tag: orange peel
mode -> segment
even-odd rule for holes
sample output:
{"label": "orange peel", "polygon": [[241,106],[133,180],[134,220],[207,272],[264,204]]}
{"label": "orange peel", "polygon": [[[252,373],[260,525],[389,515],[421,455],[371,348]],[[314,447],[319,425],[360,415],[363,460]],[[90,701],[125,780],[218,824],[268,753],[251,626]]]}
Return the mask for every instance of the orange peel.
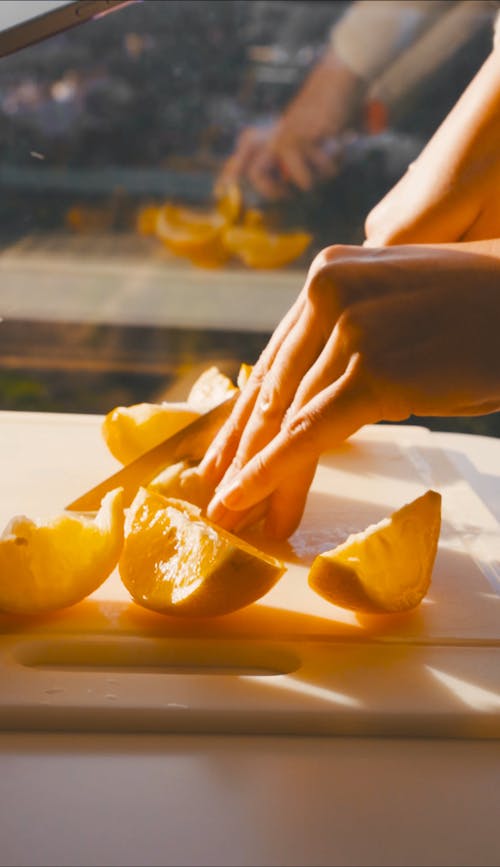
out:
{"label": "orange peel", "polygon": [[441,520],[441,495],[429,489],[425,494],[402,507],[387,518],[359,533],[353,534],[341,545],[316,557],[309,572],[308,583],[313,590],[328,601],[338,606],[356,611],[383,614],[410,610],[419,605],[429,589],[439,539]]}
{"label": "orange peel", "polygon": [[64,513],[49,521],[36,521],[24,516],[16,516],[10,521],[0,539],[0,611],[18,614],[36,614],[53,611],[73,605],[85,598],[102,584],[116,566],[123,543],[123,493],[121,488],[108,493],[103,499],[100,509],[94,517]]}

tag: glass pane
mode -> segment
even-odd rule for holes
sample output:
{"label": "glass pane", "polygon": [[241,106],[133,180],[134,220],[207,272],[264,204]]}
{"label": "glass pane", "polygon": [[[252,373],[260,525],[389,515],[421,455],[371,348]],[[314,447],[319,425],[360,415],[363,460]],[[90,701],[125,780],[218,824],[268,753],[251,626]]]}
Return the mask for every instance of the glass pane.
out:
{"label": "glass pane", "polygon": [[[310,260],[323,246],[334,243],[362,243],[366,213],[407,169],[487,56],[492,42],[493,4],[477,2],[464,38],[454,38],[453,22],[438,52],[430,39],[410,61],[407,54],[427,31],[417,7],[433,6],[448,14],[457,3],[407,4],[391,51],[362,93],[345,98],[346,123],[340,133],[324,140],[324,155],[336,168],[305,193],[288,181],[284,198],[271,201],[246,179],[240,187],[244,209],[232,217],[240,233],[229,232],[227,213],[222,219],[213,186],[244,130],[255,126],[264,133],[276,122],[322,57],[336,27],[357,6],[382,7],[388,4],[277,0],[144,0],[0,59],[0,315],[0,408],[104,413],[115,405],[184,396],[196,375],[212,363],[233,377],[242,361],[252,363],[301,288]],[[492,432],[499,423],[494,416],[466,422],[443,422],[443,426]],[[201,226],[189,215],[178,208],[197,209],[202,215]],[[304,244],[289,241],[298,233],[311,236]],[[269,253],[269,237],[282,236],[273,252]],[[365,26],[365,38],[371,46],[376,34]],[[406,67],[396,66],[406,56]]]}

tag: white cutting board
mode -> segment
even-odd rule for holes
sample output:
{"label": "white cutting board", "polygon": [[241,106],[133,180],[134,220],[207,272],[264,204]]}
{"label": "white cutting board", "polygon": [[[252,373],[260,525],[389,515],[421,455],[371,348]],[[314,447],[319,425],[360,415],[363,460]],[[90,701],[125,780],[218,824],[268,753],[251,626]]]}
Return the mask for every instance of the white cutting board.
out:
{"label": "white cutting board", "polygon": [[[291,539],[272,550],[287,561],[289,571],[262,600],[235,614],[211,620],[185,621],[146,611],[131,601],[115,572],[93,596],[78,605],[49,616],[30,618],[0,616],[0,728],[20,730],[167,731],[499,737],[500,733],[500,528],[494,517],[423,427],[369,426],[322,460],[312,487],[301,526]],[[443,524],[431,590],[417,611],[397,616],[357,616],[319,599],[307,585],[307,570],[316,552],[332,547],[425,491],[431,486],[443,494]],[[0,416],[0,530],[15,513],[44,518],[59,513],[64,504],[119,467],[101,440],[99,416],[2,412]]]}

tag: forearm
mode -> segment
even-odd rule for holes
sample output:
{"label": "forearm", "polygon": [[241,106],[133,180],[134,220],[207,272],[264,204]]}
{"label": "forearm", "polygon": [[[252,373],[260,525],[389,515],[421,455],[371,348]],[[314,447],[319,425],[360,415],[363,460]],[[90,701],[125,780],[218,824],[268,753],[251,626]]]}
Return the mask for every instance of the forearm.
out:
{"label": "forearm", "polygon": [[[500,46],[497,45],[481,69],[421,154],[401,180],[372,211],[366,221],[366,236],[369,243],[375,245],[442,242],[458,240],[466,235],[468,229],[477,219],[493,190],[500,186]],[[500,225],[497,232],[492,233],[500,235]]]}

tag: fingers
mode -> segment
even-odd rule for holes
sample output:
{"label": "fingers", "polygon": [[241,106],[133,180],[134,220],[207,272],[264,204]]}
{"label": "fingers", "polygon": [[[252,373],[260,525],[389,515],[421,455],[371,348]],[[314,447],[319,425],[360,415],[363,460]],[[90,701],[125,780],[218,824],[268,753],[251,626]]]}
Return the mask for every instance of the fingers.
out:
{"label": "fingers", "polygon": [[[288,475],[265,503],[267,510],[265,525],[265,531],[271,536],[282,539],[286,538],[292,534],[300,522],[305,506],[309,490],[315,475],[317,464],[316,457],[300,469],[292,465]],[[256,510],[259,505],[252,507]]]}
{"label": "fingers", "polygon": [[334,174],[335,164],[322,147],[312,143],[295,141],[289,144],[276,149],[278,162],[283,166],[283,172],[287,180],[304,192],[310,191],[319,178],[327,178]]}
{"label": "fingers", "polygon": [[230,183],[239,181],[242,176],[246,174],[251,166],[253,161],[258,160],[260,154],[265,153],[267,141],[270,135],[270,131],[256,127],[248,127],[239,137],[234,152],[226,161],[220,173],[215,185],[215,189],[220,191]]}
{"label": "fingers", "polygon": [[277,352],[272,364],[262,381],[251,412],[240,440],[233,462],[224,481],[227,482],[254,454],[262,449],[278,432],[281,426],[286,412],[304,375],[314,362],[323,347],[323,334],[316,321],[316,311],[310,306],[306,305],[298,320],[283,341]]}
{"label": "fingers", "polygon": [[305,299],[302,293],[278,325],[256,364],[249,379],[236,404],[230,417],[214,439],[199,466],[199,471],[206,483],[214,488],[218,483],[233,460],[243,431],[258,397],[262,383],[271,367],[280,348],[289,332],[299,320],[305,305]]}
{"label": "fingers", "polygon": [[313,174],[307,160],[306,152],[297,147],[296,143],[279,148],[279,162],[284,168],[288,180],[301,190],[306,192],[312,188],[314,179]]}
{"label": "fingers", "polygon": [[[300,518],[299,512],[304,502],[304,483],[313,465],[321,453],[339,443],[365,424],[380,420],[379,409],[368,381],[364,376],[359,356],[353,356],[344,372],[337,381],[315,396],[292,420],[288,422],[265,448],[254,456],[229,484],[220,488],[209,506],[208,514],[215,521],[225,521],[226,510],[237,511],[245,510],[280,490],[286,491],[290,486],[290,473],[300,473],[302,484],[295,499],[292,489],[286,515],[282,520],[277,517],[277,510],[273,507],[273,516],[270,521],[279,532],[290,532],[290,526]],[[284,501],[277,496],[276,505]]]}
{"label": "fingers", "polygon": [[282,172],[279,158],[270,148],[266,148],[248,165],[247,174],[247,178],[256,191],[261,194],[264,198],[277,201],[287,195],[288,186]]}
{"label": "fingers", "polygon": [[351,355],[351,344],[346,334],[342,317],[336,323],[330,337],[315,362],[303,377],[287,412],[287,417],[291,419],[317,394],[327,388],[329,384],[334,383],[346,369]]}

